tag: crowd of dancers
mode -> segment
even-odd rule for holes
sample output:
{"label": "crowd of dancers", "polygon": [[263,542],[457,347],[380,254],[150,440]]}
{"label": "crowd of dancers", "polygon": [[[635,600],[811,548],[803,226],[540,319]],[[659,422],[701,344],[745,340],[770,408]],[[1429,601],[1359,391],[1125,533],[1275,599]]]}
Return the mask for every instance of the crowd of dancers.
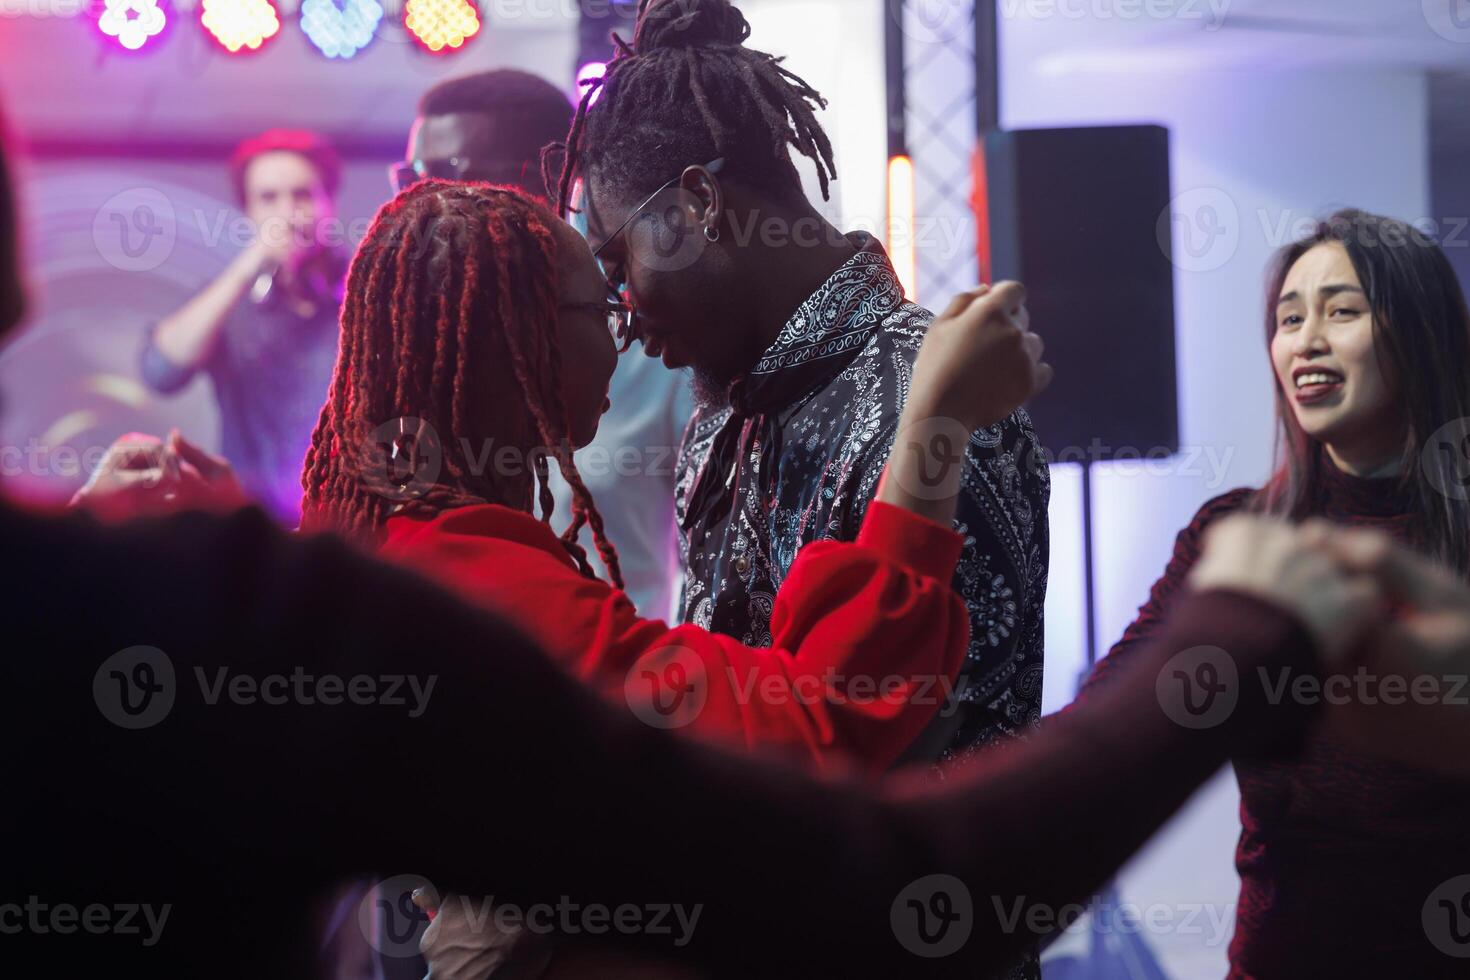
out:
{"label": "crowd of dancers", "polygon": [[[0,903],[2,945],[69,976],[93,965],[124,976],[348,976],[343,883],[408,870],[435,885],[417,900],[435,914],[420,943],[434,977],[1037,975],[1037,950],[1222,763],[1232,762],[1242,789],[1241,910],[1230,950],[1232,977],[1455,976],[1470,942],[1470,856],[1459,837],[1470,815],[1470,505],[1461,473],[1470,407],[1470,312],[1440,246],[1405,222],[1342,210],[1276,256],[1263,320],[1282,435],[1282,466],[1264,487],[1234,490],[1204,504],[1133,622],[1067,710],[1040,720],[1049,473],[1023,403],[1053,381],[1018,282],[979,285],[935,313],[908,301],[878,240],[834,229],[805,197],[790,149],[814,162],[824,195],[837,166],[816,114],[826,101],[778,59],[748,46],[749,24],[729,0],[649,0],[629,40],[573,111],[555,87],[518,72],[492,72],[444,83],[424,97],[394,189],[350,260],[319,241],[340,181],[340,161],[311,134],[274,132],[243,144],[231,167],[239,202],[261,234],[213,283],[147,333],[141,372],[162,393],[207,372],[222,408],[222,455],[173,434],[122,438],[64,516],[0,506],[14,576],[4,601],[15,634],[3,677],[11,850],[0,902],[170,903],[156,944],[104,930],[10,927]],[[656,929],[545,930],[491,911],[569,901],[585,906],[698,908],[678,942]],[[415,700],[239,697],[229,679],[303,677],[407,681]],[[23,320],[17,208],[0,171],[0,328]],[[596,447],[634,451],[628,468],[585,464]]]}

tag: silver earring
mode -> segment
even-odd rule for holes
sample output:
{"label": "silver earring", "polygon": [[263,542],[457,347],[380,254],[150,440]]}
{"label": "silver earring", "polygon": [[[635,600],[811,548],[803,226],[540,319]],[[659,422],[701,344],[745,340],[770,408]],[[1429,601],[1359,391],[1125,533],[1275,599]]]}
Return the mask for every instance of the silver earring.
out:
{"label": "silver earring", "polygon": [[707,241],[714,244],[720,240],[720,232],[718,227],[714,226],[705,226],[704,231],[704,235]]}

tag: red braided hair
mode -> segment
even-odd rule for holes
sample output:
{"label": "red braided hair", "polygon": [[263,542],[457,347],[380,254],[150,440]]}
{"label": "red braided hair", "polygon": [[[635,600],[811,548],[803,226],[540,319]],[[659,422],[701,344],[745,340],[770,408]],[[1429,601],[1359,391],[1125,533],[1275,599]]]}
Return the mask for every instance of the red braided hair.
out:
{"label": "red braided hair", "polygon": [[[572,460],[557,327],[557,248],[551,211],[519,190],[430,179],[407,189],[379,211],[350,266],[341,321],[340,349],[332,383],[304,464],[303,528],[331,530],[378,542],[387,518],[405,512],[431,513],[471,504],[496,503],[536,514],[549,523],[553,507],[546,456],[554,456],[572,491],[572,524],[561,537],[585,573],[592,574],[576,535],[590,524],[596,548],[615,585],[622,587],[619,562],[591,496]],[[487,466],[497,446],[515,448],[526,467]]]}

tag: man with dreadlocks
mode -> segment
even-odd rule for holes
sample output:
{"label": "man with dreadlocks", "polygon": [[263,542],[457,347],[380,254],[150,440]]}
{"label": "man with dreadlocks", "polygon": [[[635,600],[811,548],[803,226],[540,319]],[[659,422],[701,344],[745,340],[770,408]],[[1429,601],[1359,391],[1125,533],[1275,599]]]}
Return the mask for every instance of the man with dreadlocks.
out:
{"label": "man with dreadlocks", "polygon": [[[590,84],[571,129],[559,191],[562,208],[584,210],[592,243],[612,281],[635,309],[637,337],[669,367],[692,366],[701,404],[685,433],[676,492],[685,575],[682,614],[689,621],[756,645],[771,642],[772,598],[802,544],[821,539],[853,540],[869,509],[908,394],[912,365],[934,315],[906,299],[881,245],[867,234],[839,235],[806,201],[789,147],[814,161],[823,194],[836,174],[830,142],[814,114],[826,101],[776,58],[745,46],[750,24],[729,0],[644,0],[631,45],[622,39],[604,76]],[[1029,419],[1021,411],[970,434],[964,453],[964,486],[955,523],[966,543],[954,584],[967,603],[973,630],[959,685],[961,709],[912,745],[908,759],[952,759],[1000,736],[1025,731],[1039,716],[1043,662],[1042,612],[1047,576],[1049,475]]]}

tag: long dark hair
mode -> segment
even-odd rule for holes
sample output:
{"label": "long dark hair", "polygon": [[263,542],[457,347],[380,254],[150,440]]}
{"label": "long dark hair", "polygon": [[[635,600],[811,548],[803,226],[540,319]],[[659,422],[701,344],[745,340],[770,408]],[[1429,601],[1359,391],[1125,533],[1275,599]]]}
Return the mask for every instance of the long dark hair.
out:
{"label": "long dark hair", "polygon": [[[375,540],[389,516],[405,512],[433,513],[460,506],[493,502],[550,518],[553,507],[545,453],[533,452],[537,445],[551,449],[572,491],[573,522],[561,538],[586,573],[592,574],[576,538],[581,527],[591,525],[595,546],[615,585],[623,587],[616,553],[604,534],[603,520],[571,458],[557,327],[557,247],[552,228],[559,222],[546,207],[515,188],[430,180],[409,187],[381,209],[353,259],[342,316],[337,368],[305,461],[303,526]],[[437,439],[443,475],[410,495],[386,493],[375,478],[373,426],[414,418],[416,439],[424,423]],[[508,474],[472,465],[465,447],[488,444],[491,435],[530,453],[532,470]]]}
{"label": "long dark hair", "polygon": [[[1425,441],[1443,425],[1470,417],[1470,310],[1452,267],[1440,246],[1420,229],[1399,220],[1348,208],[1320,222],[1311,234],[1281,249],[1270,267],[1266,300],[1266,333],[1268,349],[1277,329],[1277,301],[1291,267],[1309,250],[1321,244],[1337,243],[1344,247],[1367,296],[1373,317],[1374,348],[1392,395],[1402,408],[1406,423],[1400,459],[1400,485],[1412,502],[1412,531],[1418,546],[1464,574],[1470,573],[1470,503],[1440,489],[1458,483],[1453,462],[1440,454],[1422,454]],[[1280,430],[1278,444],[1279,468],[1256,501],[1262,510],[1295,519],[1308,517],[1319,499],[1326,462],[1323,444],[1302,431],[1278,377],[1274,386]]]}

